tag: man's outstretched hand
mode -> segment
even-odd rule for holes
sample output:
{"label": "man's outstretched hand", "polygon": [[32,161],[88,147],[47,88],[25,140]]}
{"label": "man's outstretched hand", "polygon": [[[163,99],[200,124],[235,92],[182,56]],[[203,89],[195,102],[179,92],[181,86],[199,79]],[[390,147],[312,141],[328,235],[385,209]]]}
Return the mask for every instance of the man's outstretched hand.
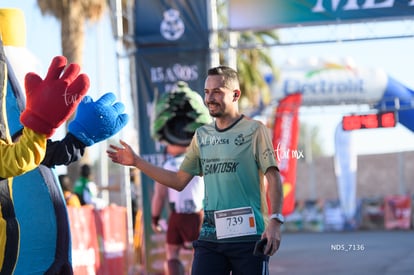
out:
{"label": "man's outstretched hand", "polygon": [[125,142],[121,140],[120,139],[120,143],[123,147],[116,146],[111,144],[109,150],[108,148],[107,153],[108,157],[112,160],[112,162],[127,166],[135,166],[136,155],[131,147]]}
{"label": "man's outstretched hand", "polygon": [[48,138],[52,135],[58,127],[70,117],[76,109],[79,103],[87,92],[90,86],[89,77],[85,74],[79,74],[81,67],[77,64],[71,64],[66,67],[67,63],[67,59],[62,56],[57,56],[52,61],[47,74],[44,80],[35,73],[28,73],[25,78],[26,100],[26,107],[20,118],[23,125],[39,133],[45,134]]}

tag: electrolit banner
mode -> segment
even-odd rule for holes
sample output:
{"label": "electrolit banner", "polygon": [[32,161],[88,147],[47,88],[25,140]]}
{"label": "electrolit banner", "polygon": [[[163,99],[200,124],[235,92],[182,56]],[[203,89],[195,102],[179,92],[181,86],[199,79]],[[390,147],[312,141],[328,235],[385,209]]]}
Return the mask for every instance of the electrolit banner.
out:
{"label": "electrolit banner", "polygon": [[381,20],[400,19],[406,17],[411,17],[414,13],[414,0],[288,0],[260,0],[256,1],[246,0],[229,0],[229,26],[231,30],[239,31],[249,29],[264,29],[294,26],[319,25],[331,23],[336,24],[341,23],[375,21]]}
{"label": "electrolit banner", "polygon": [[281,73],[279,78],[271,84],[272,100],[272,106],[287,96],[297,93],[302,93],[302,106],[330,105],[353,104],[366,104],[373,105],[375,109],[383,111],[397,111],[398,122],[412,131],[414,131],[414,110],[413,105],[414,91],[386,74],[382,69],[368,68],[362,68],[356,65],[350,58],[342,61],[333,61],[314,58],[307,60],[290,60],[285,64],[281,66]]}
{"label": "electrolit banner", "polygon": [[291,94],[298,93],[302,93],[302,105],[321,105],[358,104],[368,104],[377,103],[383,96],[387,86],[388,76],[382,69],[374,69],[360,68],[350,64],[319,60],[308,60],[306,61],[293,62],[290,64],[286,64],[281,67],[281,72],[280,77],[276,82],[272,84],[272,100],[275,102]]}

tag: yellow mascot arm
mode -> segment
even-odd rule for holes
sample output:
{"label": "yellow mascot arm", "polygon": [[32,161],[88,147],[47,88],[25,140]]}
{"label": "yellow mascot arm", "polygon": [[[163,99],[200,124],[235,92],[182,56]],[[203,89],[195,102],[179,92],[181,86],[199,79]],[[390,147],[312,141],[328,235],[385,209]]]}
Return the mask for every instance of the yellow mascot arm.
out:
{"label": "yellow mascot arm", "polygon": [[0,142],[0,154],[1,158],[0,163],[0,178],[6,178],[16,176],[36,168],[44,158],[46,149],[46,135],[42,134],[39,134],[28,128],[23,128],[23,134],[17,143],[8,144],[2,140]]}

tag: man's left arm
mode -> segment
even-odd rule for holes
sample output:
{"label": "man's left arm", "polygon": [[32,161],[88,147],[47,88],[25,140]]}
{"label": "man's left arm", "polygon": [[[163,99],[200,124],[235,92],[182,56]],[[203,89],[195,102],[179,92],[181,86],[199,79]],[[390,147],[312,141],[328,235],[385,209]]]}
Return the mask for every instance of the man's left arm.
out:
{"label": "man's left arm", "polygon": [[276,167],[269,167],[265,174],[266,179],[268,183],[268,194],[270,198],[270,204],[271,214],[281,213],[283,205],[283,188],[281,178],[279,171]]}
{"label": "man's left arm", "polygon": [[[277,168],[273,166],[273,167],[268,168],[265,174],[268,186],[268,195],[270,199],[270,207],[271,211],[270,215],[275,214],[280,214],[282,210],[283,202],[283,189],[280,174]],[[270,218],[262,238],[267,238],[268,242],[265,248],[265,254],[270,256],[274,254],[279,248],[281,240],[281,228],[282,222],[278,219]]]}

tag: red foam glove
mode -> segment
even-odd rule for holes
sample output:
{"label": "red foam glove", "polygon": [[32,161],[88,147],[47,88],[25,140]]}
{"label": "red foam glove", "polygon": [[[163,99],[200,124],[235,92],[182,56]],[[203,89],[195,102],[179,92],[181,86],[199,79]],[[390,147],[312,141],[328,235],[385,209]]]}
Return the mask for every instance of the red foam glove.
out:
{"label": "red foam glove", "polygon": [[48,138],[53,134],[58,127],[71,116],[86,93],[89,88],[89,77],[85,74],[79,74],[81,67],[77,64],[71,64],[65,69],[68,60],[62,56],[57,56],[52,61],[45,79],[43,81],[36,73],[28,73],[25,78],[26,100],[26,107],[21,115],[20,119],[23,125],[39,133],[45,134]]}

